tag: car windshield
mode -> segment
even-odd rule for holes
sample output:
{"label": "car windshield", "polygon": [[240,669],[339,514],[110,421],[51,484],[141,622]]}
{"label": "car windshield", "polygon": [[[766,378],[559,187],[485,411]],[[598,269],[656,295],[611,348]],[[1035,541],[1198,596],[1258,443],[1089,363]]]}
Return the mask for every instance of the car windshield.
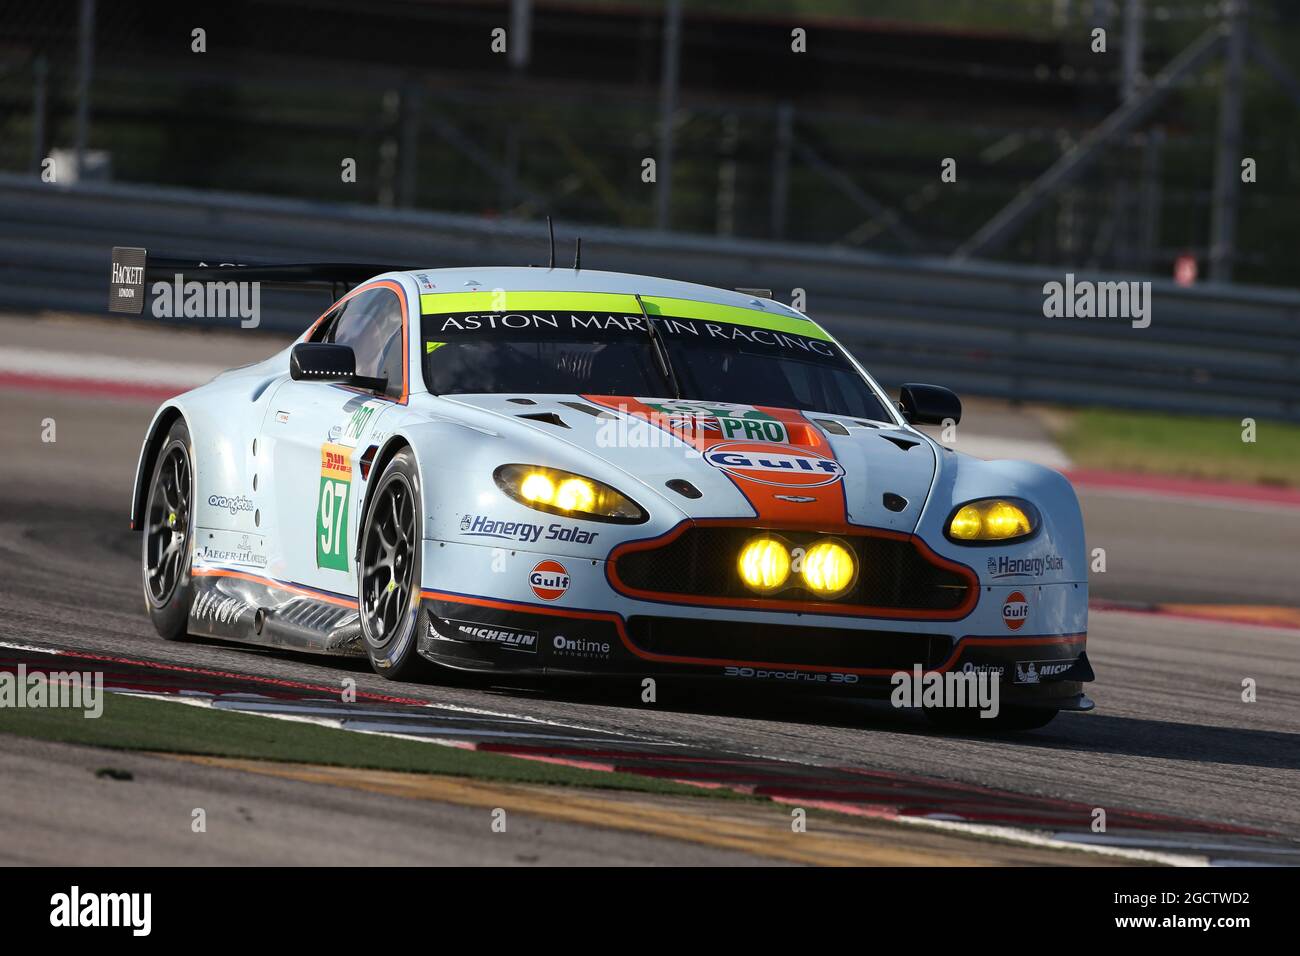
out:
{"label": "car windshield", "polygon": [[[529,311],[519,312],[423,315],[424,376],[428,389],[435,394],[513,393],[636,396],[671,396],[673,387],[661,368],[642,315]],[[741,324],[656,316],[655,324],[683,399],[812,410],[888,422],[892,420],[873,391],[839,347],[808,322],[790,319],[791,330],[753,327]],[[811,335],[792,330],[796,323]]]}

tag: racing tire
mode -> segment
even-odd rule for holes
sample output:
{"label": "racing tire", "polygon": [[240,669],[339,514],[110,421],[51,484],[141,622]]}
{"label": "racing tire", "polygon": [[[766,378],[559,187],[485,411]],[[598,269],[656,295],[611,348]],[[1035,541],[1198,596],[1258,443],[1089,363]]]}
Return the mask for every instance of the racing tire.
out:
{"label": "racing tire", "polygon": [[364,516],[357,564],[358,604],[363,642],[374,671],[390,680],[417,680],[428,676],[433,668],[418,652],[419,590],[422,554],[422,500],[418,470],[411,449],[403,448],[390,460],[376,484]]}
{"label": "racing tire", "polygon": [[191,568],[195,481],[193,472],[190,435],[185,420],[179,419],[171,426],[153,468],[144,514],[142,554],[142,581],[147,610],[157,632],[164,640],[178,640],[187,636],[189,615],[194,596]]}
{"label": "racing tire", "polygon": [[932,725],[947,731],[970,734],[990,733],[994,734],[1018,732],[1038,729],[1050,723],[1060,711],[1053,708],[1035,708],[1019,706],[1004,706],[994,718],[982,718],[978,710],[967,708],[925,708],[924,713]]}

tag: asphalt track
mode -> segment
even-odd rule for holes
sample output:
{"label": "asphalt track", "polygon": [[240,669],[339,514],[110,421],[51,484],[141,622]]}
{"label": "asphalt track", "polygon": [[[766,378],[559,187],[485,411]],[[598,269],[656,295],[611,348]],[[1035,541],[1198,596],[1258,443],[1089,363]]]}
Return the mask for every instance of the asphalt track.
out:
{"label": "asphalt track", "polygon": [[[35,391],[15,381],[0,389],[0,640],[337,686],[340,676],[354,676],[360,690],[575,725],[603,733],[653,738],[695,748],[996,790],[1116,812],[1138,811],[1269,831],[1279,849],[1300,845],[1300,630],[1123,611],[1093,611],[1088,649],[1099,678],[1090,691],[1099,705],[1093,714],[1063,714],[1045,730],[1000,740],[939,736],[914,716],[877,707],[665,688],[658,705],[641,705],[635,688],[470,683],[395,686],[355,664],[200,642],[169,644],[156,639],[140,604],[137,538],[126,530],[127,504],[135,458],[154,403],[136,398]],[[1108,570],[1092,580],[1094,599],[1139,603],[1300,605],[1300,508],[1166,499],[1111,490],[1083,496],[1090,546],[1106,547]],[[550,862],[743,862],[754,858],[717,849],[674,856],[669,848],[630,834],[598,840],[579,852],[576,831],[552,822],[536,832]],[[58,793],[75,802],[69,788],[53,784],[72,757],[59,753],[47,769],[30,751],[5,745],[0,764],[51,777],[39,799]],[[458,837],[439,862],[532,862],[540,857]],[[458,830],[461,810],[413,811],[407,825],[424,833]],[[370,797],[338,797],[338,831],[365,840],[380,838],[347,818]],[[202,359],[192,336],[159,343],[157,359]],[[268,810],[291,784],[260,782],[248,786]],[[1241,701],[1242,679],[1258,681],[1257,702]],[[42,421],[57,422],[57,442],[41,442]],[[27,842],[23,861],[39,861],[40,846]],[[1233,849],[1202,849],[1213,858],[1233,860]],[[0,812],[15,810],[9,790]]]}

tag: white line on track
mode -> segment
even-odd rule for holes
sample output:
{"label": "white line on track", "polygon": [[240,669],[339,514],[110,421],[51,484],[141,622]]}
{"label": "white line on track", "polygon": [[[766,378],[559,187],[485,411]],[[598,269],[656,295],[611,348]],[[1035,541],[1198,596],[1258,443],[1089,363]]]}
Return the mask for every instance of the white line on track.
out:
{"label": "white line on track", "polygon": [[[1127,847],[1092,844],[1017,828],[938,819],[866,812],[860,813],[837,805],[833,809],[853,815],[861,815],[912,826],[959,833],[981,838],[999,840],[1030,846],[1096,854],[1142,862],[1181,867],[1198,867],[1211,865],[1207,857],[1188,854],[1163,853]],[[389,737],[463,749],[467,745],[461,740],[346,727],[341,719],[280,711],[254,710],[248,711],[215,707],[215,698],[202,696],[183,696],[127,690],[114,692],[140,698],[173,702],[212,709],[322,726],[350,732]],[[587,729],[533,718],[472,708],[457,707],[452,709],[501,718],[522,720],[569,729]],[[75,654],[75,651],[66,651],[0,640],[0,647],[55,654]],[[819,802],[772,797],[773,802],[782,803],[798,802],[806,806],[815,806]],[[613,737],[631,737],[617,732],[593,729],[593,732],[608,734]],[[678,743],[655,740],[666,746],[686,746]],[[802,766],[798,761],[786,759],[779,761]],[[779,759],[753,754],[763,759]],[[431,702],[429,706],[444,706]]]}
{"label": "white line on track", "polygon": [[[1079,852],[1162,865],[1181,867],[1201,867],[1210,865],[1207,857],[1184,854],[1164,853],[1125,847],[1086,844],[1017,828],[918,817],[846,811],[838,805],[829,809],[922,828],[952,832],[980,838],[1072,852]],[[459,741],[426,736],[344,727],[342,721],[332,718],[316,718],[280,712],[256,711],[231,711],[284,720],[316,724],[346,731],[462,748],[466,745]],[[157,700],[178,701],[194,706],[204,706],[215,709],[212,701],[198,698],[180,699],[175,696],[136,692],[127,692],[132,696]],[[798,803],[803,806],[816,806],[818,801],[771,797],[775,803]]]}
{"label": "white line on track", "polygon": [[8,641],[0,641],[0,647],[18,650],[43,653],[58,655],[64,655],[64,651],[47,647],[43,647]]}

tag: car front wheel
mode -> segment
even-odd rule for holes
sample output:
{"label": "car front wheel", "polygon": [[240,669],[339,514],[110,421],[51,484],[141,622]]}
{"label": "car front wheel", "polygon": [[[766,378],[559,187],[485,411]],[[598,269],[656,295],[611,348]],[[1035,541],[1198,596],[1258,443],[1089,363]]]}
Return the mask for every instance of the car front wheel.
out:
{"label": "car front wheel", "polygon": [[428,667],[417,651],[418,590],[420,581],[422,531],[422,511],[419,476],[411,450],[405,448],[396,454],[381,474],[365,516],[357,571],[360,619],[366,651],[376,672],[392,680],[408,680],[427,675]]}

